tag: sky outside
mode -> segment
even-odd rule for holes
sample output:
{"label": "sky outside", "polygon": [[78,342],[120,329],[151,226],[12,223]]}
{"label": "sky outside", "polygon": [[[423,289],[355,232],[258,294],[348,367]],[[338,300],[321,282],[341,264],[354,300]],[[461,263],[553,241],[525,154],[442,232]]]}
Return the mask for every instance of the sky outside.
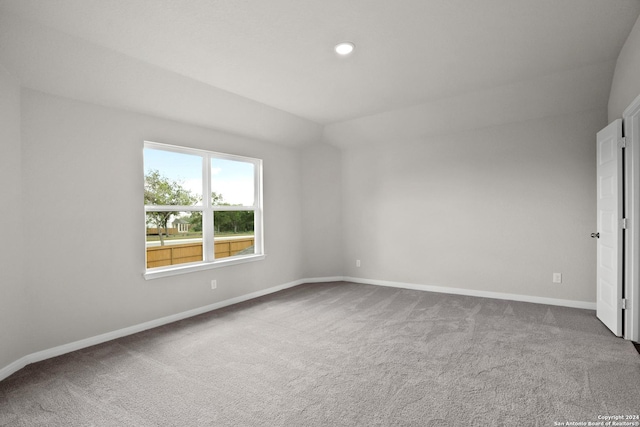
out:
{"label": "sky outside", "polygon": [[[253,205],[254,193],[254,165],[246,162],[218,159],[212,159],[211,177],[212,175],[211,191],[223,196],[223,202],[231,204]],[[172,180],[178,181],[184,188],[191,191],[193,195],[202,196],[202,158],[194,155],[144,148],[144,170],[146,175],[150,170],[158,170],[160,174]]]}

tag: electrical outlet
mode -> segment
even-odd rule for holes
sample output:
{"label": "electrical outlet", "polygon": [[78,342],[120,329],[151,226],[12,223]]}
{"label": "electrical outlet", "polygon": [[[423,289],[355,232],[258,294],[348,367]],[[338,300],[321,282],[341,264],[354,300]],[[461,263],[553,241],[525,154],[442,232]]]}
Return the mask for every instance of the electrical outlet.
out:
{"label": "electrical outlet", "polygon": [[356,267],[361,267],[361,262],[360,260],[356,260]]}
{"label": "electrical outlet", "polygon": [[552,277],[553,283],[562,283],[562,274],[560,273],[553,273],[553,279]]}
{"label": "electrical outlet", "polygon": [[217,288],[217,280],[211,280],[211,288],[212,290]]}

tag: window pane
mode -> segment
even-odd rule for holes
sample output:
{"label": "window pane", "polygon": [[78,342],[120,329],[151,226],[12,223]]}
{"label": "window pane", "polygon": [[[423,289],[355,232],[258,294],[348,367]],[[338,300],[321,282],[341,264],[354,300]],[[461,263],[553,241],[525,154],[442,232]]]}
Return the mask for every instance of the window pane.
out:
{"label": "window pane", "polygon": [[216,211],[214,214],[214,235],[215,259],[222,258],[255,254],[254,239],[254,211]]}
{"label": "window pane", "polygon": [[187,206],[202,205],[202,157],[198,156],[148,148],[144,148],[145,195],[145,205],[183,205]]}
{"label": "window pane", "polygon": [[254,166],[252,163],[222,159],[212,159],[211,164],[211,175],[212,203],[215,205],[231,205],[254,206]]}
{"label": "window pane", "polygon": [[146,259],[147,268],[150,268],[195,262],[201,262],[203,258],[202,227],[202,212],[147,212],[146,217]]}

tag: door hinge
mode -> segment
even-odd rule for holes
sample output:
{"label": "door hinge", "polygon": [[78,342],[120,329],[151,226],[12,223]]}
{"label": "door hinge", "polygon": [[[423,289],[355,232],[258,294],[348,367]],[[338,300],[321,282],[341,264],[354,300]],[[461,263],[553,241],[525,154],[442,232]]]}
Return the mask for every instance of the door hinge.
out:
{"label": "door hinge", "polygon": [[623,310],[628,308],[628,304],[627,301],[629,300],[625,299],[621,299],[621,309],[623,309]]}
{"label": "door hinge", "polygon": [[621,221],[621,228],[623,229],[627,229],[628,225],[627,218],[622,218]]}
{"label": "door hinge", "polygon": [[618,140],[618,148],[626,148],[626,137],[623,137]]}

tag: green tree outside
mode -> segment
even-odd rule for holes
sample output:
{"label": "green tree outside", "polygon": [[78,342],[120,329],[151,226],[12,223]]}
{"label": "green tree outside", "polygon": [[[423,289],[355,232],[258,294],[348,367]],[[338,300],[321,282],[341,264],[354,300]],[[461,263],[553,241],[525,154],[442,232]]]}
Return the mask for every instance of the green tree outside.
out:
{"label": "green tree outside", "polygon": [[[145,174],[144,199],[145,205],[150,205],[167,206],[178,205],[189,206],[199,201],[198,197],[194,195],[188,190],[182,187],[182,183],[168,178],[160,174],[159,170],[151,170]],[[147,212],[147,225],[154,225],[158,230],[160,241],[160,245],[164,246],[163,228],[165,233],[168,233],[167,224],[171,216],[178,216],[179,211],[168,211],[166,212]]]}
{"label": "green tree outside", "polygon": [[[175,205],[189,206],[201,200],[182,186],[182,183],[165,177],[157,170],[150,170],[145,176],[144,201],[146,205],[170,206]],[[250,211],[215,211],[214,216],[215,233],[231,233],[235,234],[254,232],[254,213]],[[167,211],[165,212],[147,212],[147,225],[157,227],[161,246],[165,245],[164,236],[168,234],[168,222],[172,216],[176,217],[181,213],[177,211]],[[191,212],[188,218],[184,218],[190,225],[190,230],[197,232],[202,232],[202,212]],[[212,192],[212,205],[217,206],[233,206],[228,203],[224,203],[223,195]]]}
{"label": "green tree outside", "polygon": [[[236,234],[250,232],[254,232],[254,215],[252,211],[216,211],[214,214],[214,224],[216,233],[231,233]],[[187,221],[191,224],[190,230],[202,232],[202,212],[193,212]],[[222,195],[212,192],[212,204],[215,206],[234,206],[227,203],[225,203]]]}

